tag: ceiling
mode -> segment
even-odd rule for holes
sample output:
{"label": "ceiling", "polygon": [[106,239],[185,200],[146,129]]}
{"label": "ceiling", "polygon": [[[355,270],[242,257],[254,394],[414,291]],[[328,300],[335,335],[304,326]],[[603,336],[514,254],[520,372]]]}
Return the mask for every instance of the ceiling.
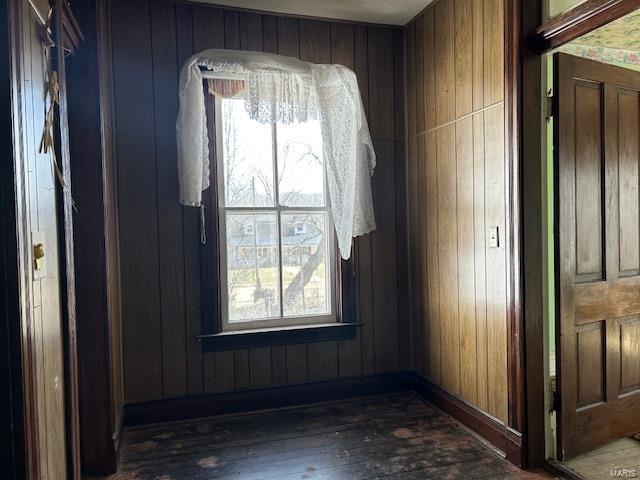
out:
{"label": "ceiling", "polygon": [[201,2],[233,7],[285,14],[337,19],[372,23],[403,26],[434,0],[196,0]]}

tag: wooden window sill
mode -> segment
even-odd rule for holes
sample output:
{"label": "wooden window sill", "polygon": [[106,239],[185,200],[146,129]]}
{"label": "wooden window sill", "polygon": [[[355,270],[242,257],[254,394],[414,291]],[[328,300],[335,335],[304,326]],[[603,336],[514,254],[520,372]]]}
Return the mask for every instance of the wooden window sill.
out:
{"label": "wooden window sill", "polygon": [[197,336],[204,353],[242,349],[322,342],[346,340],[357,338],[357,329],[363,324],[359,323],[331,323],[322,324],[256,329],[233,331],[214,334],[205,334]]}

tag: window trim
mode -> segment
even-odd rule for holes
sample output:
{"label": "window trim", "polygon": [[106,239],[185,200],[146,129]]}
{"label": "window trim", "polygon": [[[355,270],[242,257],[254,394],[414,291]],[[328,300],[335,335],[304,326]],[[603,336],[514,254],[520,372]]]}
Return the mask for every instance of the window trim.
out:
{"label": "window trim", "polygon": [[[215,96],[208,93],[207,81],[204,79],[206,120],[209,139],[210,171],[212,187],[203,192],[202,216],[206,227],[206,242],[200,244],[200,281],[199,286],[201,302],[201,333],[198,337],[204,351],[228,350],[227,345],[239,344],[236,335],[244,335],[242,343],[246,349],[252,345],[264,346],[264,340],[273,345],[289,344],[289,338],[299,343],[355,338],[355,329],[360,326],[356,305],[357,291],[356,267],[357,249],[356,243],[349,261],[342,260],[338,252],[335,239],[331,249],[335,270],[335,276],[331,290],[335,310],[330,323],[324,322],[315,325],[308,322],[301,324],[278,327],[251,328],[243,330],[223,331],[222,316],[222,280],[221,273],[220,238],[218,180],[218,144],[216,122]],[[335,328],[341,324],[347,329]]]}

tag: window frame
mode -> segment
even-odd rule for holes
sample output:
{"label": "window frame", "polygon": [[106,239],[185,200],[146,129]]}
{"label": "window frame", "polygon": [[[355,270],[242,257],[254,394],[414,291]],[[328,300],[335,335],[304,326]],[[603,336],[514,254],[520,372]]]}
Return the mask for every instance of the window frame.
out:
{"label": "window frame", "polygon": [[[329,250],[334,273],[331,283],[332,313],[330,321],[308,322],[306,317],[294,317],[305,319],[304,323],[297,322],[287,325],[267,325],[261,320],[259,325],[231,330],[224,330],[223,313],[223,289],[226,288],[222,278],[222,260],[221,250],[224,246],[221,241],[220,208],[220,197],[218,178],[222,161],[218,161],[220,157],[218,131],[216,127],[216,97],[208,92],[207,79],[202,83],[205,91],[205,108],[209,145],[211,187],[204,192],[201,213],[201,223],[205,229],[199,237],[203,240],[200,245],[200,279],[199,290],[202,328],[198,340],[202,343],[204,351],[214,351],[227,350],[240,344],[244,346],[277,345],[356,338],[356,327],[360,326],[356,305],[357,289],[356,267],[357,247],[355,241],[351,258],[345,261],[339,255],[334,231],[332,233],[332,246]],[[329,231],[333,230],[331,215],[329,215]],[[301,210],[297,207],[291,207],[291,211]],[[241,341],[231,337],[243,337]]]}
{"label": "window frame", "polygon": [[[221,125],[216,124],[215,128],[216,144],[216,163],[211,167],[217,170],[215,189],[218,195],[218,208],[220,276],[220,289],[221,303],[220,308],[222,333],[263,328],[273,328],[336,323],[335,285],[336,259],[336,243],[335,235],[330,235],[334,228],[331,216],[326,179],[326,174],[323,168],[323,206],[315,207],[284,206],[279,203],[279,182],[277,124],[271,124],[271,154],[274,191],[274,206],[258,207],[234,207],[225,205],[226,198],[224,168],[224,157]],[[242,215],[275,214],[277,225],[277,255],[279,276],[278,287],[279,316],[257,320],[231,321],[228,309],[228,268],[228,252],[225,239],[228,213]],[[326,215],[325,233],[326,265],[331,268],[325,285],[329,299],[329,313],[322,315],[306,315],[286,317],[283,312],[284,308],[283,296],[285,291],[282,278],[284,269],[283,260],[282,230],[283,214],[294,214],[299,213],[320,213]],[[214,118],[222,118],[222,99],[214,96]]]}

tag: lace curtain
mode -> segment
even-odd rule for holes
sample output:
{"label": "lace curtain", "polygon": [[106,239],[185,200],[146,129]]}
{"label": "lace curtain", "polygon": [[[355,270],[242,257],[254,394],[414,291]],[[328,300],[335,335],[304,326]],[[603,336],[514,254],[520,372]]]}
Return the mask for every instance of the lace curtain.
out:
{"label": "lace curtain", "polygon": [[[251,118],[261,123],[280,122],[286,124],[318,119],[321,127],[323,149],[331,209],[341,256],[346,259],[350,258],[352,238],[375,230],[375,223],[370,179],[374,172],[376,158],[354,71],[340,65],[319,65],[273,54],[227,50],[208,50],[192,56],[181,70],[179,95],[180,107],[177,124],[178,166],[180,189],[180,202],[185,205],[200,206],[203,192],[209,187],[209,156],[202,69],[208,71],[207,76],[223,80],[233,80],[238,91],[244,95],[246,110]],[[218,81],[217,88],[226,90],[230,85]]]}

